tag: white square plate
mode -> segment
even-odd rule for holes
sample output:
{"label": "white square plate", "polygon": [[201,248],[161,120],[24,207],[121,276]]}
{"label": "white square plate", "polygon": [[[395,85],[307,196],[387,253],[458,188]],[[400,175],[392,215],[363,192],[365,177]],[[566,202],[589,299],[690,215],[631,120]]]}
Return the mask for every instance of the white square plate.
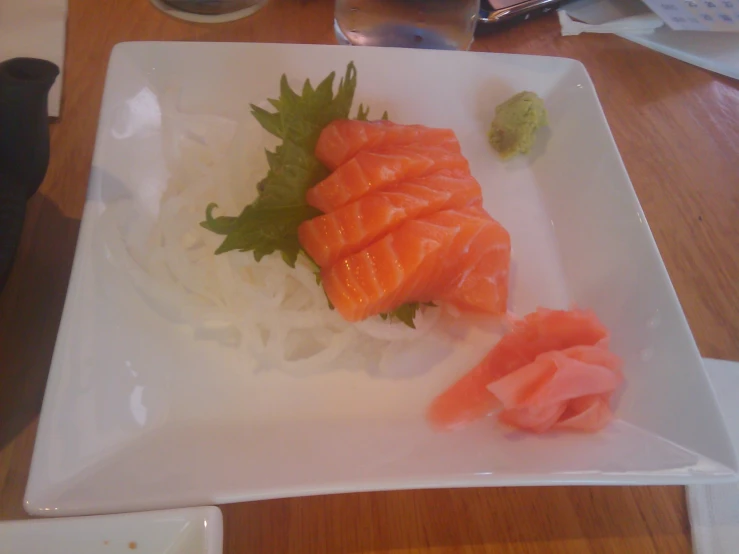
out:
{"label": "white square plate", "polygon": [[221,554],[223,539],[222,514],[216,506],[108,515],[4,522],[0,523],[0,552],[11,554],[132,554]]}
{"label": "white square plate", "polygon": [[[115,47],[109,65],[88,195],[69,289],[45,397],[26,497],[26,509],[32,514],[73,514],[142,509],[348,491],[435,487],[605,483],[614,484],[691,483],[732,479],[737,461],[692,337],[586,71],[580,63],[569,59],[477,53],[295,45],[172,43],[126,43]],[[357,99],[401,122],[453,128],[483,190],[486,209],[510,231],[514,248],[510,309],[521,316],[540,306],[563,309],[572,303],[593,309],[612,332],[612,348],[624,358],[627,383],[615,409],[618,420],[598,435],[527,436],[506,431],[489,419],[453,433],[434,433],[424,421],[424,410],[433,397],[463,374],[493,345],[489,337],[472,333],[455,345],[454,356],[436,366],[423,360],[423,347],[406,353],[407,365],[421,370],[397,379],[355,371],[334,371],[299,379],[275,368],[257,373],[249,369],[249,351],[193,338],[192,334],[160,317],[96,251],[108,210],[124,200],[156,213],[168,176],[162,146],[162,111],[172,86],[179,88],[182,111],[237,118],[249,104],[277,97],[280,75],[287,74],[294,86],[309,77],[314,84],[334,70],[341,76],[352,59],[358,70]],[[547,102],[551,125],[531,154],[502,164],[485,140],[495,105],[522,89],[534,90]],[[263,156],[259,140],[247,155]]]}

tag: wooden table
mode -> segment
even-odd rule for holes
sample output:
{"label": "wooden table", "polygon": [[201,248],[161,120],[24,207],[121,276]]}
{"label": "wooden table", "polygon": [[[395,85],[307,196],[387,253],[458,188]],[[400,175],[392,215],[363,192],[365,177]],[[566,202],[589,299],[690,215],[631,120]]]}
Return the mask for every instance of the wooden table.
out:
{"label": "wooden table", "polygon": [[[739,360],[739,84],[612,36],[588,35],[562,38],[554,16],[475,42],[474,50],[564,56],[581,60],[591,74],[618,145],[703,356]],[[30,201],[24,234],[15,267],[0,300],[0,519],[25,518],[22,502],[44,388],[66,292],[84,202],[107,63],[111,48],[118,42],[136,40],[236,41],[311,43],[334,43],[331,0],[274,0],[254,16],[233,23],[209,26],[190,24],[166,16],[152,8],[147,0],[69,0],[67,56],[62,117],[51,128],[52,157],[48,175],[39,193]],[[226,554],[296,553],[505,552],[577,553],[606,552],[681,554],[690,551],[690,531],[682,487],[555,487],[551,488],[476,489],[354,494],[267,501],[224,506]]]}

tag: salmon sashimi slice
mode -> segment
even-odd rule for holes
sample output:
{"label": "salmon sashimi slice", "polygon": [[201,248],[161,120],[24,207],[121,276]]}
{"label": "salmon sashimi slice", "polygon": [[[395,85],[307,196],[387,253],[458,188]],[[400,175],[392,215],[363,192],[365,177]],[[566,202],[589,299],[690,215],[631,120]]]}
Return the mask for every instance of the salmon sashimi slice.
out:
{"label": "salmon sashimi slice", "polygon": [[486,225],[478,236],[468,246],[462,262],[463,269],[445,291],[439,296],[439,300],[452,305],[461,310],[494,314],[504,314],[507,309],[511,252],[511,241],[509,233],[501,224],[488,216]]}
{"label": "salmon sashimi slice", "polygon": [[417,301],[431,301],[422,296],[435,265],[439,263],[446,246],[452,240],[456,230],[442,227],[418,220],[411,220],[365,249],[321,270],[321,280],[328,299],[345,320],[352,322],[360,321],[368,317],[389,311],[407,299]]}
{"label": "salmon sashimi slice", "polygon": [[454,153],[439,147],[421,147],[405,146],[389,151],[363,151],[335,170],[331,175],[308,190],[306,194],[307,203],[324,213],[329,213],[353,201],[374,190],[379,190],[391,184],[425,175],[440,170],[448,169],[469,172],[469,164],[465,157],[458,153]]}
{"label": "salmon sashimi slice", "polygon": [[[383,193],[367,195],[334,211],[304,222],[298,227],[298,236],[301,246],[320,268],[329,266],[339,259],[358,252],[403,222],[419,214],[436,199],[425,200],[414,195]],[[435,201],[443,202],[443,197]]]}
{"label": "salmon sashimi slice", "polygon": [[496,248],[490,251],[470,270],[464,273],[460,278],[459,283],[440,296],[439,300],[451,305],[462,311],[480,312],[494,314],[504,314],[507,309],[509,290],[510,256],[510,242],[501,241],[496,244]]}
{"label": "salmon sashimi slice", "polygon": [[[498,231],[503,228],[476,204],[472,204],[459,209],[439,211],[425,218],[425,221],[447,228],[454,228],[456,232],[443,255],[446,256],[445,262],[437,267],[437,271],[432,277],[433,289],[430,294],[435,298],[443,297],[450,289],[455,289],[460,276],[470,267],[474,266],[485,256],[501,247],[501,241],[504,250],[509,241],[508,233],[503,229],[503,237],[498,236]],[[487,311],[484,304],[478,307],[483,311]]]}
{"label": "salmon sashimi slice", "polygon": [[441,147],[455,153],[461,153],[461,148],[454,132],[450,129],[441,129],[431,128],[420,125],[402,125],[386,121],[335,120],[327,125],[320,134],[315,150],[316,157],[330,170],[334,170],[355,156],[362,150],[368,150],[413,144],[418,145]]}
{"label": "salmon sashimi slice", "polygon": [[445,267],[447,271],[438,280],[434,295],[436,299],[452,304],[462,309],[498,315],[506,313],[508,294],[508,277],[511,247],[510,236],[506,229],[496,221],[478,204],[474,203],[456,211],[441,211],[427,219],[441,225],[457,226],[460,230],[450,248],[450,262]]}
{"label": "salmon sashimi slice", "polygon": [[391,231],[405,221],[441,210],[462,207],[474,202],[481,202],[481,191],[479,183],[470,175],[464,172],[442,171],[412,180],[400,182],[380,191],[372,192],[336,210],[304,222],[299,226],[298,235],[301,246],[320,267],[324,267],[361,250]]}
{"label": "salmon sashimi slice", "polygon": [[[410,220],[360,252],[340,260],[320,272],[327,297],[343,317],[349,321],[359,321],[370,316],[388,312],[407,302],[425,302],[433,300],[448,287],[463,268],[465,250],[484,228],[494,223],[490,217],[480,217],[475,207],[456,210],[444,210],[423,218]],[[407,252],[403,249],[419,250],[425,248],[424,257],[421,261],[415,252]],[[424,247],[425,241],[434,241],[434,249]]]}
{"label": "salmon sashimi slice", "polygon": [[519,321],[515,322],[512,329],[497,343],[481,362],[444,392],[434,399],[427,412],[428,420],[436,427],[449,428],[468,423],[491,414],[502,405],[497,397],[486,388],[489,384],[532,362],[541,354],[554,350],[562,350],[577,346],[606,345],[609,333],[591,310],[552,310],[540,308]]}

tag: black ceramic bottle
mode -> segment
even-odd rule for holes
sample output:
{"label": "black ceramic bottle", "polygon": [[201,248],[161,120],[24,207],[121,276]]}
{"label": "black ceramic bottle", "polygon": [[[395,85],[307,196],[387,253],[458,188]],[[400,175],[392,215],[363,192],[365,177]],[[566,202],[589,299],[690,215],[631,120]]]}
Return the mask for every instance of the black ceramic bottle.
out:
{"label": "black ceramic bottle", "polygon": [[48,94],[59,73],[59,68],[50,61],[31,58],[16,58],[0,63],[0,290],[2,290],[13,261],[22,230],[27,199],[37,191],[45,176],[49,160]]}

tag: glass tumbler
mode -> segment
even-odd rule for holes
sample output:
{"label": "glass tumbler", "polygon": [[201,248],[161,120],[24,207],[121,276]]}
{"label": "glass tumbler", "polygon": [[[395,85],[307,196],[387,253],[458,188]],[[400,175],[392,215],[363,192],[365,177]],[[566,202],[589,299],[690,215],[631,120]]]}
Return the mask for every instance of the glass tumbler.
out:
{"label": "glass tumbler", "polygon": [[203,15],[223,15],[233,13],[239,11],[243,11],[245,15],[250,12],[256,11],[264,5],[268,0],[161,0],[166,4],[185,12]]}
{"label": "glass tumbler", "polygon": [[336,0],[334,25],[337,39],[340,44],[455,50],[468,50],[472,43],[480,6],[480,0]]}

